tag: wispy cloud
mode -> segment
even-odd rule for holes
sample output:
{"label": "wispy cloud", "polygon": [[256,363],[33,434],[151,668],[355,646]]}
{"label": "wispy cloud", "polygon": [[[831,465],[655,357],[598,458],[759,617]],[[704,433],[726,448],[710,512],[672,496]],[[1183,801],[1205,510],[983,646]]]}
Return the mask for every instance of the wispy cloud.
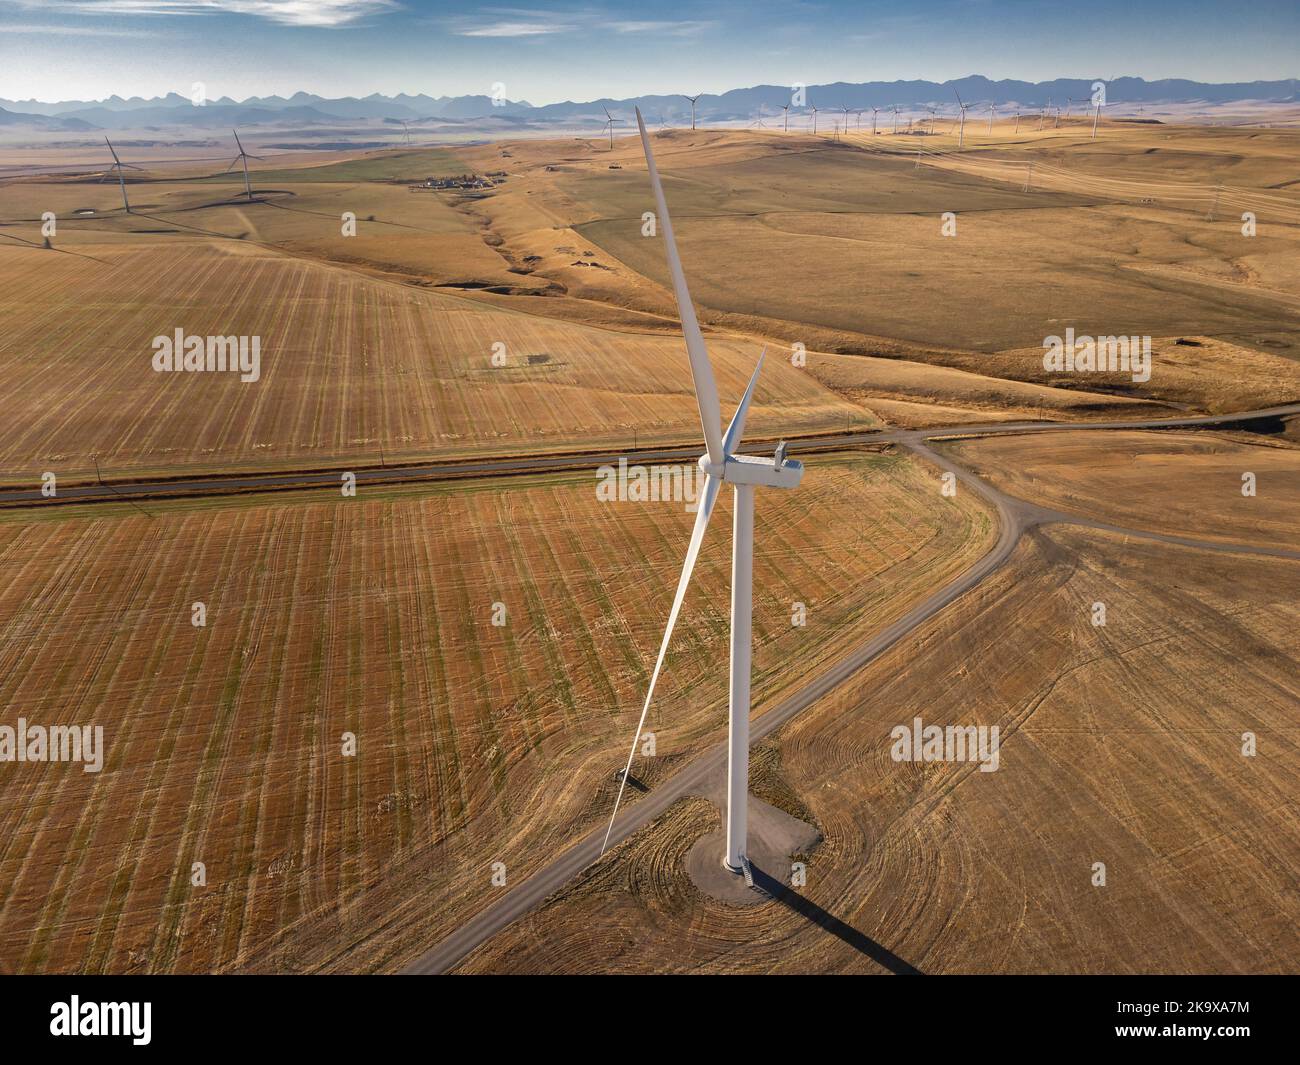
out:
{"label": "wispy cloud", "polygon": [[352,24],[369,16],[399,9],[398,0],[18,0],[17,6],[28,9],[38,9],[47,16],[67,14],[122,17],[196,16],[222,14],[246,15],[285,25],[332,28]]}
{"label": "wispy cloud", "polygon": [[461,36],[507,38],[537,36],[570,32],[574,27],[553,22],[500,21],[476,26],[471,26],[454,31]]}
{"label": "wispy cloud", "polygon": [[450,32],[458,36],[488,38],[516,38],[579,33],[590,34],[602,32],[670,36],[689,36],[713,27],[714,22],[703,20],[635,20],[612,18],[598,9],[551,11],[544,16],[529,10],[513,8],[491,9],[479,16],[458,16],[444,21]]}
{"label": "wispy cloud", "polygon": [[714,22],[705,20],[661,21],[637,21],[625,20],[608,22],[607,27],[617,33],[632,34],[642,33],[649,34],[659,34],[677,36],[690,36],[704,31],[715,26]]}
{"label": "wispy cloud", "polygon": [[88,25],[33,24],[12,24],[6,23],[1,27],[4,33],[34,35],[140,38],[161,36],[155,30],[107,27]]}

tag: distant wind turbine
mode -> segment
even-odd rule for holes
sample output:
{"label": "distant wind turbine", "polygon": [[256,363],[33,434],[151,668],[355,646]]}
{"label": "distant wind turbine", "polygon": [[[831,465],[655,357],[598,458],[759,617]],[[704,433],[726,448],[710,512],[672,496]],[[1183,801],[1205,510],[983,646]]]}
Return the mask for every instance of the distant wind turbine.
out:
{"label": "distant wind turbine", "polygon": [[786,104],[787,105],[781,105],[783,112],[783,124],[784,132],[788,132],[788,113],[790,105]]}
{"label": "distant wind turbine", "polygon": [[614,147],[613,127],[615,121],[607,108],[603,108],[607,117],[606,127],[609,137],[609,147],[612,151]]}
{"label": "distant wind turbine", "polygon": [[122,163],[113,147],[106,137],[106,144],[109,148],[114,160],[113,166],[109,168],[109,172],[116,171],[119,181],[120,188],[126,213],[132,213],[129,203],[123,173],[123,169],[141,170],[142,168]]}
{"label": "distant wind turbine", "polygon": [[960,111],[959,126],[959,139],[958,148],[960,151],[964,143],[964,122],[968,106],[962,102],[960,96],[954,88],[954,93],[956,96]]}
{"label": "distant wind turbine", "polygon": [[263,161],[262,157],[250,155],[242,149],[242,144],[238,137],[237,131],[232,130],[236,140],[239,152],[226,171],[232,170],[236,163],[242,163],[246,195],[247,199],[252,200],[252,195],[247,162],[248,157],[259,161]]}
{"label": "distant wind turbine", "polygon": [[692,118],[691,127],[693,132],[696,128],[696,102],[700,99],[703,94],[702,93],[692,97],[683,95],[682,98],[686,99],[690,102]]}
{"label": "distant wind turbine", "polygon": [[873,136],[877,134],[877,116],[880,108],[876,107],[872,107],[873,116],[872,133]]}
{"label": "distant wind turbine", "polygon": [[991,136],[993,128],[995,109],[995,103],[990,100],[989,109],[989,127],[988,131]]}
{"label": "distant wind turbine", "polygon": [[896,135],[898,131],[898,120],[900,112],[898,108],[894,105],[893,110],[894,120],[892,133]]}
{"label": "distant wind turbine", "polygon": [[817,114],[819,109],[814,105],[810,104],[809,106],[812,112],[813,118],[813,126],[812,133],[815,135],[817,131]]}
{"label": "distant wind turbine", "polygon": [[753,520],[755,487],[794,488],[801,481],[803,466],[787,458],[784,441],[771,458],[737,454],[763,359],[762,354],[726,432],[722,432],[716,382],[679,259],[667,206],[644,123],[637,109],[637,121],[654,195],[705,439],[706,454],[699,461],[707,477],[676,591],[603,846],[602,855],[608,844],[657,681],[717,497],[724,482],[732,484],[734,493],[726,840],[723,864],[730,872],[748,877],[747,832],[750,696],[752,639]]}

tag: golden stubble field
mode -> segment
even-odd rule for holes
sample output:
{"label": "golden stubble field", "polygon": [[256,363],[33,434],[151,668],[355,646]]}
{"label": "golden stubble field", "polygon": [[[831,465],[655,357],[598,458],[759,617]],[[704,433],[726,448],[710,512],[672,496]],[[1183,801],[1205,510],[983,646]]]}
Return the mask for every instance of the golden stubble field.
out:
{"label": "golden stubble field", "polygon": [[942,448],[1005,492],[1074,514],[1130,528],[1222,541],[1295,549],[1300,518],[1300,445],[1284,437],[1237,432],[1108,432],[1103,436],[1067,431],[1048,434],[983,438],[941,443]]}
{"label": "golden stubble field", "polygon": [[[693,842],[718,824],[718,812],[704,800],[685,800],[539,909],[469,955],[460,972],[752,972],[1099,973],[1290,972],[1300,949],[1300,907],[1293,876],[1300,854],[1294,820],[1300,753],[1298,729],[1296,562],[1217,554],[1054,525],[1031,533],[1006,567],[771,738],[756,751],[756,782],[820,828],[825,840],[807,859],[807,885],[787,900],[736,909],[701,896],[684,871]],[[1000,725],[1000,768],[987,774],[971,763],[893,762],[890,730],[919,716],[927,724]],[[1105,628],[1090,624],[1095,601],[1108,605]],[[1257,754],[1243,756],[1245,732],[1256,736]],[[1097,863],[1105,864],[1105,886],[1096,885]],[[789,869],[768,873],[785,884]]]}
{"label": "golden stubble field", "polygon": [[[680,504],[598,503],[591,474],[433,489],[367,490],[347,501],[314,494],[152,506],[152,518],[126,509],[70,508],[47,515],[11,512],[0,523],[0,697],[5,723],[103,724],[109,754],[100,775],[62,764],[8,766],[0,781],[0,968],[33,973],[396,968],[491,900],[492,862],[505,862],[512,883],[607,816],[693,519]],[[799,491],[761,502],[755,568],[755,709],[760,709],[986,551],[994,534],[992,516],[974,499],[944,500],[934,470],[899,455],[818,456]],[[650,783],[724,732],[730,499],[720,502],[651,717],[659,753],[641,776]],[[808,626],[790,625],[794,602],[807,604]],[[206,864],[207,886],[191,886],[193,862]],[[192,626],[192,603],[206,604],[206,626]],[[344,732],[357,736],[356,758],[343,757]],[[492,625],[495,603],[504,604],[506,625]]]}
{"label": "golden stubble field", "polygon": [[[379,465],[381,448],[386,460],[698,440],[698,418],[680,336],[630,334],[509,312],[234,241],[187,240],[179,244],[99,248],[100,262],[28,248],[0,253],[0,303],[8,325],[0,339],[0,380],[11,405],[0,431],[0,469],[10,480],[38,477],[46,470],[85,478],[95,455],[105,473]],[[875,418],[782,359],[772,358],[764,371],[751,424],[753,434],[774,436],[873,423]],[[153,337],[184,334],[261,337],[260,380],[244,383],[231,373],[158,373],[152,368]],[[734,402],[742,393],[760,351],[758,342],[719,337],[711,346],[722,395]]]}

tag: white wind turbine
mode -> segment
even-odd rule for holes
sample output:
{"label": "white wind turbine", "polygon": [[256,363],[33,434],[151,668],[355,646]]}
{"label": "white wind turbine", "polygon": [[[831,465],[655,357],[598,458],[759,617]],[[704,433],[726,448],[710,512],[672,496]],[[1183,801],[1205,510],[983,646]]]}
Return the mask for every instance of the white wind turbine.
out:
{"label": "white wind turbine", "polygon": [[810,104],[809,106],[812,112],[813,118],[813,124],[812,133],[815,135],[817,131],[817,114],[819,109],[814,105]]}
{"label": "white wind turbine", "polygon": [[872,106],[873,115],[872,134],[873,136],[877,134],[877,116],[880,108]]}
{"label": "white wind turbine", "polygon": [[1092,129],[1091,140],[1095,141],[1096,137],[1101,104],[1101,95],[1099,92],[1095,97],[1094,104],[1095,102],[1094,120]]}
{"label": "white wind turbine", "polygon": [[725,434],[721,430],[719,397],[708,354],[686,284],[663,191],[644,124],[638,108],[637,120],[655,199],[707,448],[699,463],[707,476],[669,617],[601,852],[608,844],[655,687],[717,497],[724,481],[733,485],[734,498],[726,848],[723,864],[734,873],[743,873],[747,860],[747,816],[750,700],[754,491],[756,487],[794,488],[804,473],[801,463],[786,458],[784,442],[772,458],[736,454],[743,435],[745,420],[763,362],[762,354]]}
{"label": "white wind turbine", "polygon": [[235,137],[239,153],[227,169],[227,173],[238,163],[242,163],[245,189],[247,199],[253,200],[247,164],[247,158],[252,158],[263,162],[262,157],[253,156],[245,152],[238,137],[237,131],[231,130]]}
{"label": "white wind turbine", "polygon": [[128,164],[123,164],[118,157],[116,151],[106,137],[106,144],[109,148],[114,160],[113,166],[109,168],[109,172],[116,171],[118,178],[126,213],[132,213],[129,203],[123,173],[123,169],[141,170],[141,168]]}
{"label": "white wind turbine", "polygon": [[783,112],[783,124],[784,132],[788,132],[788,112],[790,107],[790,103],[785,105],[781,105]]}
{"label": "white wind turbine", "polygon": [[953,89],[958,102],[960,111],[959,126],[959,142],[958,147],[959,151],[963,147],[964,139],[964,123],[968,106],[962,102],[959,94]]}
{"label": "white wind turbine", "polygon": [[995,114],[995,103],[990,100],[989,109],[989,126],[988,131],[990,135],[992,134]]}
{"label": "white wind turbine", "polygon": [[614,138],[613,133],[614,119],[607,108],[603,108],[607,117],[607,121],[605,125],[609,136],[609,145],[611,151],[614,147]]}
{"label": "white wind turbine", "polygon": [[691,106],[692,121],[691,128],[693,132],[696,128],[696,103],[703,94],[702,93],[692,97],[683,95],[682,98],[686,99],[690,102]]}
{"label": "white wind turbine", "polygon": [[898,108],[894,105],[893,109],[894,121],[892,133],[896,135],[898,131],[898,120],[900,112]]}

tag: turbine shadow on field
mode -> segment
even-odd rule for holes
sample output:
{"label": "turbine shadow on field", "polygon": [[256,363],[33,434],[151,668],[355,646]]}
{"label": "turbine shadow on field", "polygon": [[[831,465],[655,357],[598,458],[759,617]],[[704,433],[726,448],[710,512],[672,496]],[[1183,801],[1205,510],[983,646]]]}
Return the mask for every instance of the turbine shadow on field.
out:
{"label": "turbine shadow on field", "polygon": [[870,958],[896,975],[924,975],[921,971],[863,933],[844,922],[751,863],[754,886],[808,920],[829,932],[860,953]]}

